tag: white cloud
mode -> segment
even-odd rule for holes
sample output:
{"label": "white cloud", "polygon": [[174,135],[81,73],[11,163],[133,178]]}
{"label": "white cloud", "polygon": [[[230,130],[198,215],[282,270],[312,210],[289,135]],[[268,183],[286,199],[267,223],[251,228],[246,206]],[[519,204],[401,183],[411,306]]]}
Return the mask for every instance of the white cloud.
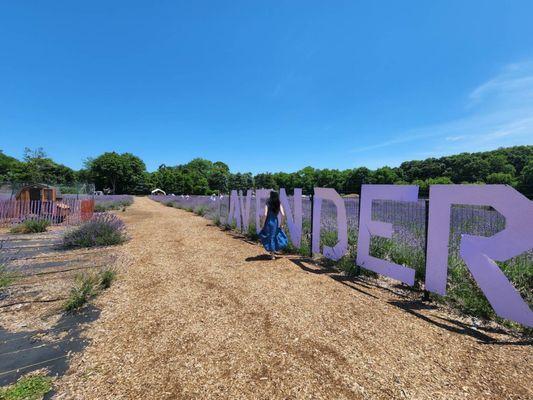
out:
{"label": "white cloud", "polygon": [[424,139],[434,148],[433,156],[464,151],[476,151],[489,148],[522,144],[533,144],[533,62],[524,62],[507,65],[500,74],[474,88],[467,96],[468,103],[463,118],[449,121],[441,124],[420,128],[399,134],[398,138],[352,150],[359,152],[383,148]]}
{"label": "white cloud", "polygon": [[449,136],[444,139],[447,141],[453,141],[451,142],[459,141],[465,139],[465,136]]}
{"label": "white cloud", "polygon": [[495,77],[475,88],[468,96],[470,101],[469,107],[478,107],[483,104],[492,106],[492,107],[500,105],[508,106],[512,104],[516,106],[530,106],[533,99],[533,62],[525,62],[523,63],[511,64],[505,67],[502,72]]}

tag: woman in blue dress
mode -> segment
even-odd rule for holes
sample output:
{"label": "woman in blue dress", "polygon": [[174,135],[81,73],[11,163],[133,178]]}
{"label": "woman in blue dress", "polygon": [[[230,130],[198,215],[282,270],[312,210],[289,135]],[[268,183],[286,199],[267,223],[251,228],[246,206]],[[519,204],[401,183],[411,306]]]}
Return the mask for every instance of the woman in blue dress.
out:
{"label": "woman in blue dress", "polygon": [[285,213],[280,201],[278,192],[272,191],[269,198],[266,203],[264,213],[265,221],[262,229],[259,234],[259,237],[265,249],[269,252],[271,259],[275,259],[275,252],[279,251],[286,247],[288,243],[287,237],[279,225],[278,216],[281,212],[282,226],[285,215]]}

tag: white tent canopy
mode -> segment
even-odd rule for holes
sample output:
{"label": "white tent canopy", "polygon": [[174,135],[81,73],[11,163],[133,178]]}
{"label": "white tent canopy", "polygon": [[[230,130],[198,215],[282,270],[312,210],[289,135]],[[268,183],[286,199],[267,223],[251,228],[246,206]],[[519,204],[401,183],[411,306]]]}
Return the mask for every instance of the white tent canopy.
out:
{"label": "white tent canopy", "polygon": [[166,195],[166,192],[158,188],[157,188],[151,191],[152,196],[153,195]]}

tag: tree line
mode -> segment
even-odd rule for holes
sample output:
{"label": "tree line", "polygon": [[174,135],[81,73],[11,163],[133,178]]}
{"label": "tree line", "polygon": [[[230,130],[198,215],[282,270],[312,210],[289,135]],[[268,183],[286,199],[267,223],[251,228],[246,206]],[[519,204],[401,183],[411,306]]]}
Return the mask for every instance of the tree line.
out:
{"label": "tree line", "polygon": [[77,182],[95,183],[96,189],[118,194],[146,194],[157,187],[169,193],[180,194],[200,194],[227,193],[232,189],[244,190],[251,188],[285,188],[289,191],[296,187],[302,188],[305,193],[311,193],[314,187],[332,187],[342,194],[359,193],[363,183],[384,184],[419,184],[421,195],[426,195],[430,184],[468,183],[509,184],[529,197],[533,197],[533,145],[502,148],[492,151],[460,154],[449,156],[404,162],[398,167],[384,167],[373,170],[363,167],[343,170],[306,167],[296,172],[267,172],[254,175],[250,173],[233,173],[227,165],[221,161],[213,162],[205,159],[197,158],[185,164],[173,166],[161,165],[155,172],[148,172],[145,163],[138,157],[130,153],[108,152],[86,161],[83,168],[77,171],[55,162],[41,149],[34,150],[26,149],[22,161],[6,155],[0,150],[0,182],[35,182],[65,185],[71,185]]}

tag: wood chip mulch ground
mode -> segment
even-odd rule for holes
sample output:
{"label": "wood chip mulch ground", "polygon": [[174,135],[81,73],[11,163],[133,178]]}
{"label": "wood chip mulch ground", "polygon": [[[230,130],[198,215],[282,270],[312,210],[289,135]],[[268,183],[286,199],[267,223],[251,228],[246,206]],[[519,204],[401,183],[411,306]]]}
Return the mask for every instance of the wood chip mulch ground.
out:
{"label": "wood chip mulch ground", "polygon": [[237,239],[213,226],[203,218],[156,203],[146,198],[137,198],[133,206],[122,214],[132,239],[119,250],[120,275],[117,283],[95,301],[102,310],[101,317],[85,331],[92,343],[72,360],[69,372],[57,382],[57,399],[379,399],[397,398],[418,399],[533,399],[533,345],[504,334],[475,329],[439,310],[427,307],[361,281],[334,279],[302,261],[283,258],[272,261],[261,259],[261,247]]}

